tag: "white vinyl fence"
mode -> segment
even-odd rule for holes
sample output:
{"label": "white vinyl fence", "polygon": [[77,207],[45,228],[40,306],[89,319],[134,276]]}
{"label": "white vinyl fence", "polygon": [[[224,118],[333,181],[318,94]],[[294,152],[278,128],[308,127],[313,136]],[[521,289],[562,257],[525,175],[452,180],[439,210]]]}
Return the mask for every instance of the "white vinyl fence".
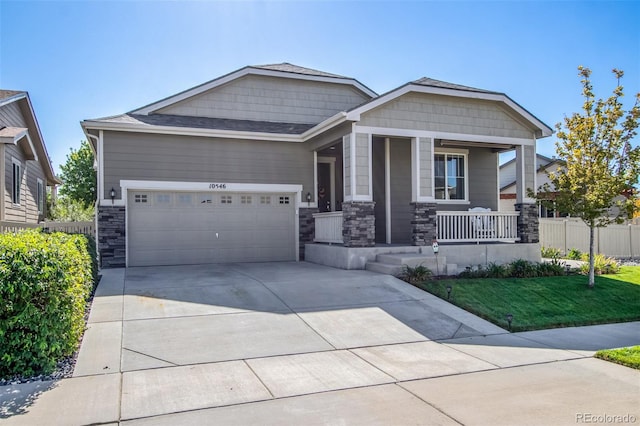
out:
{"label": "white vinyl fence", "polygon": [[[589,227],[579,219],[556,219],[540,218],[540,243],[542,247],[557,248],[566,254],[572,248],[577,249],[584,253],[589,251]],[[612,225],[602,228],[596,228],[594,246],[596,253],[601,253],[608,256],[640,258],[640,225],[626,224],[624,225]]]}
{"label": "white vinyl fence", "polygon": [[64,232],[74,234],[94,235],[95,231],[95,227],[94,222],[90,221],[86,222],[44,222],[36,224],[3,221],[0,224],[0,233],[11,232],[17,232],[24,229],[37,228],[44,228],[51,232]]}

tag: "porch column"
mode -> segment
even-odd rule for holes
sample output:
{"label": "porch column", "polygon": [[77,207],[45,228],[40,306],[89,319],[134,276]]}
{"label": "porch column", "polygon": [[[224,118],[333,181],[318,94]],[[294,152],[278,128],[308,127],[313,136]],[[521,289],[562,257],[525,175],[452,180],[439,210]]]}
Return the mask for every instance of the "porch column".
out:
{"label": "porch column", "polygon": [[343,215],[343,239],[345,247],[370,247],[375,245],[375,224],[374,205],[372,191],[372,157],[371,153],[372,145],[372,134],[356,133],[355,131],[343,137],[344,196],[344,201],[342,205]]}
{"label": "porch column", "polygon": [[412,139],[411,161],[412,175],[412,199],[411,206],[413,217],[411,221],[412,233],[412,245],[417,246],[422,246],[431,244],[433,239],[437,237],[436,209],[437,209],[433,193],[433,139],[420,137]]}
{"label": "porch column", "polygon": [[528,195],[528,191],[536,191],[537,187],[536,178],[536,169],[535,138],[532,145],[521,145],[516,147],[516,199],[515,210],[519,212],[518,221],[518,234],[520,243],[539,243],[539,219],[538,208],[535,199]]}

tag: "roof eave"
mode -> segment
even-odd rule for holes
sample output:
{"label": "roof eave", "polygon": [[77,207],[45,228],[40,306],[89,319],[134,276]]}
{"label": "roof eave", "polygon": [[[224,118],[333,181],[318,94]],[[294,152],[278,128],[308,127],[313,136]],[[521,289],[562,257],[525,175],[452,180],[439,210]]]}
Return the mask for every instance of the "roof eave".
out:
{"label": "roof eave", "polygon": [[93,120],[85,120],[80,123],[86,134],[88,130],[104,130],[119,131],[141,133],[168,134],[192,136],[212,137],[238,139],[247,139],[265,141],[300,142],[304,141],[301,135],[295,134],[272,133],[213,129],[207,129],[188,127],[145,125],[130,123],[111,123]]}

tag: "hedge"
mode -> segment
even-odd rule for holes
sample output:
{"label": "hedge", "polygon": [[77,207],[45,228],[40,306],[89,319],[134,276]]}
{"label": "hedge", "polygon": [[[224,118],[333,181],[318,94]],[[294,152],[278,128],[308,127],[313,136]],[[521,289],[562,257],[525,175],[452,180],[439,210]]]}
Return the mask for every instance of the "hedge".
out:
{"label": "hedge", "polygon": [[84,316],[87,302],[92,292],[97,272],[94,240],[88,236],[59,233],[46,234],[38,230],[28,230],[14,234],[0,234],[0,378],[50,373],[61,359],[73,354],[78,346],[85,327]]}

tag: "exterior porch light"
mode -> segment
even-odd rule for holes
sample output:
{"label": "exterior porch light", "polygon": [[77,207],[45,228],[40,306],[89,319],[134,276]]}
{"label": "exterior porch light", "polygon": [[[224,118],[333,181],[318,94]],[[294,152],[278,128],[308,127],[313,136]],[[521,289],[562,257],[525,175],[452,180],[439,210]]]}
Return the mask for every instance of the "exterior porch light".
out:
{"label": "exterior porch light", "polygon": [[310,192],[307,192],[306,197],[306,199],[309,206],[311,201],[311,197],[312,197]]}
{"label": "exterior porch light", "polygon": [[513,314],[510,313],[506,315],[506,320],[508,321],[509,331],[511,331],[511,326],[513,319]]}
{"label": "exterior porch light", "polygon": [[116,196],[116,192],[114,188],[112,187],[110,191],[110,197],[112,201],[112,204],[114,204],[115,196]]}

